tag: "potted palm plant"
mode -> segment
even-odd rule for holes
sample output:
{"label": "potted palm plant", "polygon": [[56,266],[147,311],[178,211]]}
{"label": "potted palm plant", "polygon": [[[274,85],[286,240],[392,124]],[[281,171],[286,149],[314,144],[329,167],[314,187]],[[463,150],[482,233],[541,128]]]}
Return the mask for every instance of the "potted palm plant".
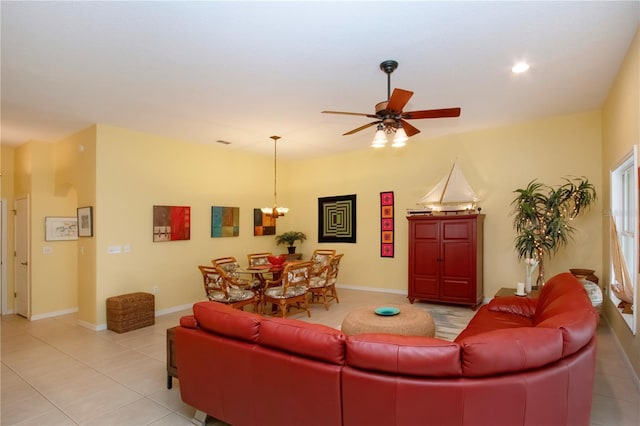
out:
{"label": "potted palm plant", "polygon": [[291,254],[295,253],[296,247],[293,245],[298,241],[302,242],[306,240],[307,236],[303,232],[297,231],[289,231],[276,236],[276,241],[277,245],[282,245],[286,244],[288,249],[288,253]]}
{"label": "potted palm plant", "polygon": [[[560,248],[565,246],[575,230],[571,225],[571,220],[585,212],[596,199],[596,191],[594,185],[589,182],[586,177],[579,178],[564,178],[565,183],[556,187],[552,187],[533,180],[524,188],[514,190],[517,195],[511,204],[514,208],[514,226],[516,233],[515,246],[519,259],[530,259],[537,262],[538,268],[537,286],[544,285],[544,256],[553,256]],[[525,262],[529,265],[534,262]]]}

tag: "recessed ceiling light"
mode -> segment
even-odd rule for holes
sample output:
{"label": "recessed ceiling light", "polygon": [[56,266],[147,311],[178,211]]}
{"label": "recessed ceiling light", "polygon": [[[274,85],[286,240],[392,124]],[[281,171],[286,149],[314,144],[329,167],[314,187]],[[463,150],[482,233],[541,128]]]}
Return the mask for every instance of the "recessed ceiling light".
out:
{"label": "recessed ceiling light", "polygon": [[530,67],[528,63],[524,62],[517,62],[512,68],[512,72],[515,73],[522,73],[527,71]]}

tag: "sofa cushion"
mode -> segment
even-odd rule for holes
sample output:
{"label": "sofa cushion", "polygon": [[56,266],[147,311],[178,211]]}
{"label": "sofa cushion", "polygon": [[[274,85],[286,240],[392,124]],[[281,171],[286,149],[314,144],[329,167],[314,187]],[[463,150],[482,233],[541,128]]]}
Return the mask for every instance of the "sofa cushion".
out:
{"label": "sofa cushion", "polygon": [[462,369],[463,375],[468,377],[487,376],[536,368],[558,360],[562,357],[563,349],[563,339],[561,331],[548,328],[520,327],[519,328],[499,329],[468,337],[457,341],[461,347]]}
{"label": "sofa cushion", "polygon": [[256,314],[241,311],[217,302],[207,301],[194,304],[193,309],[195,318],[202,329],[218,334],[250,342],[256,342],[258,337],[260,322],[262,321],[262,317]]}
{"label": "sofa cushion", "polygon": [[592,306],[585,289],[581,282],[574,276],[569,273],[562,273],[552,277],[543,287],[539,295],[534,321],[537,324],[556,314],[566,312],[572,309],[578,309],[585,307]]}
{"label": "sofa cushion", "polygon": [[497,297],[491,300],[488,305],[488,310],[496,312],[501,312],[513,314],[529,318],[533,318],[535,313],[538,299],[533,299],[526,297],[511,296],[507,297]]}
{"label": "sofa cushion", "polygon": [[461,375],[460,358],[460,349],[457,344],[436,338],[417,336],[406,336],[387,334],[359,334],[347,338],[347,364],[352,367],[394,374],[428,377],[444,377],[457,376]]}
{"label": "sofa cushion", "polygon": [[489,305],[482,305],[464,330],[458,335],[454,341],[458,342],[463,339],[488,332],[498,329],[518,328],[523,327],[529,327],[533,326],[533,319],[528,317],[500,311],[491,310]]}
{"label": "sofa cushion", "polygon": [[581,291],[571,291],[556,297],[552,300],[547,300],[544,306],[539,306],[534,317],[534,323],[538,324],[552,317],[567,312],[593,308],[585,289],[581,285]]}
{"label": "sofa cushion", "polygon": [[591,305],[586,308],[577,310],[573,310],[557,314],[548,318],[535,326],[539,329],[548,328],[559,330],[562,334],[563,342],[563,350],[562,355],[567,356],[576,352],[584,346],[588,344],[595,334],[598,321],[598,315],[596,311]]}
{"label": "sofa cushion", "polygon": [[299,355],[341,365],[345,363],[345,335],[338,330],[319,324],[313,324],[295,320],[278,318],[266,318],[261,322],[258,340],[260,345],[278,349],[291,353]]}

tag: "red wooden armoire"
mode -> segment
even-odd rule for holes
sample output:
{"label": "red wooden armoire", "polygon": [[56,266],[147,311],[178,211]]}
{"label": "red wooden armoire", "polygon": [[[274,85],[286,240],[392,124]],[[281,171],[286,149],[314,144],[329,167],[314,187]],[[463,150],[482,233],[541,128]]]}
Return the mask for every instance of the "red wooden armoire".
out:
{"label": "red wooden armoire", "polygon": [[483,300],[483,228],[484,214],[450,214],[448,215],[409,215],[409,280],[408,297],[411,304],[417,299],[428,301],[467,305],[475,309]]}

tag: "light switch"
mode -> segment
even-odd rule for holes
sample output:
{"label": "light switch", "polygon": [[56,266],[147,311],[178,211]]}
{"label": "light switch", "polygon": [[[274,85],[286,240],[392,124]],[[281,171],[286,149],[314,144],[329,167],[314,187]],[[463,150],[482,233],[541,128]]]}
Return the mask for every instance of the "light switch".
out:
{"label": "light switch", "polygon": [[42,249],[42,254],[52,254],[53,252],[53,247],[49,246],[43,246]]}
{"label": "light switch", "polygon": [[108,246],[108,254],[117,254],[121,253],[121,246]]}

